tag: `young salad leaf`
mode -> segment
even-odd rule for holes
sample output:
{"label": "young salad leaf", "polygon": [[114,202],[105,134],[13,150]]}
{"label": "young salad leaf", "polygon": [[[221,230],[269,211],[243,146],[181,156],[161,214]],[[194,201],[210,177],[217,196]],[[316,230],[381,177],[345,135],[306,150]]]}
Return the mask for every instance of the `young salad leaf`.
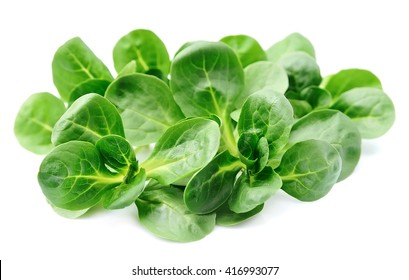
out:
{"label": "young salad leaf", "polygon": [[67,101],[70,100],[70,93],[80,84],[90,79],[101,79],[109,81],[112,81],[113,78],[107,67],[102,62],[88,47],[80,38],[76,37],[67,42],[58,49],[54,56],[52,63],[52,68],[53,80],[56,87],[62,98]]}
{"label": "young salad leaf", "polygon": [[289,90],[299,92],[305,88],[309,86],[319,85],[322,79],[320,72],[320,69],[316,62],[314,58],[304,52],[293,52],[282,56],[278,62],[286,70],[289,80]]}
{"label": "young salad leaf", "polygon": [[120,184],[123,180],[123,176],[119,175],[113,175],[105,166],[95,146],[89,142],[75,141],[71,141],[60,145],[53,149],[42,161],[38,175],[38,180],[44,194],[51,204],[59,208],[70,210],[78,210],[87,209],[92,207],[99,203],[106,191]]}
{"label": "young salad leaf", "polygon": [[286,37],[269,48],[266,52],[268,60],[273,62],[277,62],[285,55],[289,53],[298,52],[304,52],[314,58],[315,58],[315,51],[313,46],[309,40],[305,37],[299,33],[292,33]]}
{"label": "young salad leaf", "polygon": [[287,74],[284,68],[278,64],[267,61],[260,61],[250,65],[244,69],[245,82],[245,86],[243,92],[238,100],[236,104],[238,108],[241,108],[247,97],[254,93],[267,87],[272,89],[277,92],[284,94],[287,90],[289,85],[288,78]]}
{"label": "young salad leaf", "polygon": [[282,189],[290,195],[302,201],[312,201],[320,199],[328,193],[336,182],[340,174],[342,166],[342,160],[337,150],[330,144],[324,141],[318,140],[306,140],[295,144],[284,153],[280,166],[276,170],[281,177],[283,184]]}
{"label": "young salad leaf", "polygon": [[244,133],[255,133],[259,138],[264,137],[266,138],[269,145],[269,157],[271,158],[275,155],[287,144],[293,120],[293,111],[291,105],[283,94],[275,92],[275,91],[268,88],[256,93],[250,96],[244,104],[238,122],[238,131],[240,135]]}
{"label": "young salad leaf", "polygon": [[69,95],[69,99],[68,102],[70,105],[76,100],[80,97],[86,94],[91,93],[95,93],[104,96],[105,92],[109,85],[110,85],[111,81],[106,80],[102,79],[89,79],[79,84],[75,87],[74,88]]}
{"label": "young salad leaf", "polygon": [[245,35],[233,35],[231,36],[227,36],[221,39],[220,41],[228,45],[236,52],[243,67],[243,68],[255,62],[260,61],[267,60],[266,54],[258,42],[253,38],[249,36]]}
{"label": "young salad leaf", "polygon": [[342,169],[338,182],[348,177],[354,170],[359,160],[361,151],[361,137],[359,132],[352,120],[342,113],[335,110],[319,110],[311,113],[298,120],[293,126],[291,132],[288,144],[292,145],[296,143],[311,139],[322,140],[332,144],[337,149],[342,160]]}
{"label": "young salad leaf", "polygon": [[206,42],[202,41],[189,44],[175,56],[171,69],[171,79],[170,83],[176,102],[180,107],[185,116],[189,117],[194,116],[203,116],[216,115],[221,119],[222,123],[221,127],[223,144],[228,148],[232,155],[237,155],[236,142],[234,138],[232,125],[230,115],[233,110],[236,109],[235,105],[244,87],[244,72],[235,52],[229,47],[223,43],[219,42]]}
{"label": "young salad leaf", "polygon": [[76,100],[60,118],[55,125],[52,135],[52,143],[56,146],[69,141],[76,140],[86,141],[94,143],[102,137],[107,135],[114,134],[124,136],[124,132],[121,118],[115,106],[103,97],[97,94],[87,94]]}
{"label": "young salad leaf", "polygon": [[51,94],[46,92],[32,94],[22,105],[16,117],[14,125],[14,133],[19,142],[23,147],[32,152],[38,154],[45,154],[53,148],[51,141],[51,136],[54,125],[66,110],[63,101]]}
{"label": "young salad leaf", "polygon": [[126,138],[135,146],[140,146],[150,144],[156,142],[163,133],[171,126],[185,117],[178,106],[175,102],[168,86],[162,81],[155,77],[138,73],[123,76],[118,78],[111,84],[106,92],[105,97],[117,106],[123,121]]}
{"label": "young salad leaf", "polygon": [[121,38],[114,47],[113,54],[114,64],[115,68],[118,73],[129,63],[134,60],[136,63],[136,71],[140,73],[152,74],[162,79],[166,79],[169,72],[170,64],[170,59],[166,47],[159,37],[150,30],[139,29],[130,32]]}
{"label": "young salad leaf", "polygon": [[270,166],[267,166],[259,173],[253,176],[248,173],[243,173],[236,182],[231,196],[228,201],[229,207],[233,212],[240,213],[247,213],[251,211],[268,200],[271,196],[275,194],[277,190],[281,188],[282,184],[280,177]]}
{"label": "young salad leaf", "polygon": [[192,213],[186,206],[183,201],[183,191],[173,187],[163,186],[162,187],[150,188],[144,191],[136,201],[140,222],[150,231],[154,234],[162,238],[174,241],[183,242],[189,242],[201,239],[210,233],[214,229],[216,214],[199,215]]}
{"label": "young salad leaf", "polygon": [[156,180],[163,185],[168,185],[192,175],[201,168],[207,165],[215,155],[219,147],[220,133],[218,124],[213,120],[202,118],[192,118],[181,121],[167,130],[158,140],[152,152],[146,160],[141,165],[146,171],[148,177]]}
{"label": "young salad leaf", "polygon": [[381,136],[387,132],[393,125],[395,118],[395,111],[393,103],[389,97],[379,88],[361,87],[359,88],[355,88],[342,93],[331,107],[333,109],[339,110],[351,118],[354,123],[359,130],[363,138],[376,138]]}
{"label": "young salad leaf", "polygon": [[192,178],[188,183],[184,192],[184,201],[189,210],[198,214],[207,214],[219,208],[229,197],[233,189],[236,176],[241,169],[242,165],[239,160],[231,155],[227,150],[218,155],[207,165],[192,177]]}
{"label": "young salad leaf", "polygon": [[331,93],[333,98],[337,98],[343,93],[354,88],[361,87],[370,87],[374,88],[383,89],[380,80],[371,72],[367,70],[361,69],[346,69],[338,72],[325,79],[325,83],[321,84],[321,87],[323,87]]}

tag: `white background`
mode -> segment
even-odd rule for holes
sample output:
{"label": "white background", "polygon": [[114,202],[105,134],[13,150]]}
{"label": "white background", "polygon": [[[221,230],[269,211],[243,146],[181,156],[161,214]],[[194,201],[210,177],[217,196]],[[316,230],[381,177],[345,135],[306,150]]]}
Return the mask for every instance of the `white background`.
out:
{"label": "white background", "polygon": [[[0,258],[2,262],[2,279],[151,279],[131,275],[131,270],[138,266],[212,268],[224,270],[227,266],[281,266],[276,277],[257,277],[253,279],[409,279],[408,263],[409,259],[408,200],[408,109],[409,50],[408,37],[408,11],[403,1],[256,1],[84,1],[27,1],[1,1],[0,8],[0,175]],[[300,32],[313,41],[323,76],[342,69],[355,67],[372,70],[381,80],[385,89],[396,105],[397,117],[395,124],[388,134],[376,140],[364,141],[362,158],[355,172],[351,177],[335,186],[328,196],[314,203],[301,203],[281,193],[268,202],[263,212],[253,220],[232,228],[217,228],[206,238],[198,242],[182,244],[159,240],[139,225],[135,206],[119,211],[95,211],[77,220],[69,220],[56,215],[47,204],[37,183],[36,176],[41,157],[32,155],[19,146],[13,135],[13,122],[20,105],[32,93],[46,91],[56,93],[51,76],[51,60],[56,49],[71,37],[80,36],[99,57],[113,70],[111,52],[116,41],[131,30],[140,28],[151,29],[165,42],[171,55],[185,42],[198,39],[217,40],[226,35],[245,34],[253,36],[266,48],[295,30]],[[249,279],[248,277],[220,276],[196,279]],[[168,277],[165,279],[184,279],[184,277]]]}

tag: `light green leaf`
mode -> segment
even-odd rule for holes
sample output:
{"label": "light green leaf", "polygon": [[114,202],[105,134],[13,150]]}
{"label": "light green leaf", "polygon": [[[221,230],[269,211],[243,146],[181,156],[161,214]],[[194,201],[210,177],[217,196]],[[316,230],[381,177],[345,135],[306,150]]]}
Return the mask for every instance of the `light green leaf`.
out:
{"label": "light green leaf", "polygon": [[244,67],[257,61],[261,61],[267,59],[266,55],[264,51],[257,41],[253,38],[249,36],[245,35],[233,35],[231,36],[227,36],[221,39],[220,41],[228,45],[236,52],[243,67]]}
{"label": "light green leaf", "polygon": [[386,133],[393,125],[395,118],[395,111],[393,103],[389,97],[380,89],[374,88],[363,87],[361,88],[355,88],[341,94],[337,100],[330,108],[338,110],[350,117],[359,130],[363,138],[374,138],[379,137]]}
{"label": "light green leaf", "polygon": [[106,89],[107,89],[111,82],[107,80],[99,79],[91,79],[85,81],[80,84],[79,84],[73,89],[69,95],[69,99],[68,102],[70,105],[76,100],[80,97],[86,94],[91,93],[95,93],[104,96]]}
{"label": "light green leaf", "polygon": [[314,58],[315,58],[315,51],[313,46],[309,40],[301,34],[297,33],[292,33],[282,40],[278,42],[269,48],[266,52],[268,60],[274,62],[278,62],[281,58],[283,56],[289,53],[297,52],[299,51],[304,52]]}
{"label": "light green leaf", "polygon": [[61,116],[66,110],[63,101],[51,94],[46,92],[32,94],[22,105],[16,117],[14,125],[14,133],[21,146],[30,151],[37,154],[44,154],[50,151],[53,147],[51,140],[51,136],[54,125]]}
{"label": "light green leaf", "polygon": [[218,124],[212,120],[201,118],[190,118],[182,121],[171,127],[159,138],[152,152],[147,159],[140,165],[146,170],[148,178],[153,178],[163,185],[168,185],[194,174],[197,171],[208,164],[215,155],[219,147],[220,133]]}
{"label": "light green leaf", "polygon": [[340,71],[337,73],[332,75],[327,79],[325,79],[325,83],[320,86],[323,87],[331,93],[333,98],[337,98],[343,93],[354,88],[359,87],[370,87],[374,88],[383,89],[380,80],[371,72],[367,70],[361,69],[346,69]]}
{"label": "light green leaf", "polygon": [[140,146],[156,142],[163,133],[171,126],[185,117],[178,106],[175,102],[168,86],[162,81],[155,77],[138,73],[124,76],[117,79],[110,85],[106,93],[105,97],[117,106],[123,121],[126,136],[133,146]]}
{"label": "light green leaf", "polygon": [[76,37],[67,42],[58,49],[54,56],[52,63],[52,67],[53,81],[61,96],[64,100],[69,101],[71,93],[78,85],[90,79],[101,79],[109,81],[112,81],[113,78],[107,67],[102,62],[88,47],[80,38]]}
{"label": "light green leaf", "polygon": [[113,54],[114,64],[115,68],[118,73],[129,63],[134,60],[136,63],[136,70],[140,73],[153,74],[162,79],[166,79],[169,72],[170,64],[169,54],[168,53],[165,45],[157,35],[151,31],[142,29],[138,29],[130,32],[121,38],[114,47]]}

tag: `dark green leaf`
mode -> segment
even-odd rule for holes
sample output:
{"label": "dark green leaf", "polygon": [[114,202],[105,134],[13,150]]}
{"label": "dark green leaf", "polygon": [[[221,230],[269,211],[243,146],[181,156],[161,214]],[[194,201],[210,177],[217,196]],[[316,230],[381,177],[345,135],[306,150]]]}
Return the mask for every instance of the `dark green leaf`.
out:
{"label": "dark green leaf", "polygon": [[38,175],[38,180],[44,194],[50,202],[52,204],[59,208],[70,210],[78,210],[87,209],[97,204],[101,199],[106,191],[120,184],[123,180],[123,176],[119,175],[114,175],[107,170],[95,146],[88,142],[76,141],[71,141],[58,146],[49,153],[42,161]]}
{"label": "dark green leaf", "polygon": [[156,142],[163,133],[171,126],[185,117],[178,106],[175,102],[168,86],[162,81],[155,77],[138,73],[124,76],[119,78],[112,83],[107,90],[105,97],[117,106],[123,121],[126,136],[133,146],[140,146]]}
{"label": "dark green leaf", "polygon": [[281,57],[278,63],[283,66],[287,73],[289,80],[289,90],[299,92],[303,89],[309,86],[315,85],[319,85],[322,79],[320,73],[320,69],[316,62],[314,58],[307,54],[303,52],[294,52],[285,55]]}
{"label": "dark green leaf", "polygon": [[213,229],[215,225],[215,214],[199,215],[192,213],[185,205],[183,201],[183,192],[176,188],[165,186],[152,189],[146,189],[139,197],[136,201],[140,222],[150,231],[161,238],[181,242],[188,242],[201,239],[210,233]]}
{"label": "dark green leaf", "polygon": [[290,195],[302,201],[312,201],[320,199],[328,193],[336,182],[340,174],[342,166],[342,161],[340,156],[336,149],[330,144],[324,141],[318,140],[308,140],[297,143],[285,152],[280,165],[276,171],[281,177],[283,184],[282,189]]}
{"label": "dark green leaf", "polygon": [[14,132],[17,139],[24,148],[34,153],[40,154],[44,154],[48,152],[52,149],[51,136],[54,125],[61,116],[66,111],[63,101],[59,99],[51,94],[46,92],[32,94],[22,105],[16,117],[14,125]]}
{"label": "dark green leaf", "polygon": [[191,175],[201,168],[207,165],[215,155],[219,147],[220,135],[219,127],[217,123],[211,120],[203,118],[190,118],[182,121],[171,127],[160,137],[148,159],[140,165],[147,171],[147,177],[156,179],[163,185],[168,185],[178,181]]}
{"label": "dark green leaf", "polygon": [[126,139],[120,136],[116,135],[107,135],[98,140],[95,144],[103,159],[105,164],[111,168],[119,172],[121,171],[127,173],[130,166],[136,164],[136,160],[135,155],[133,149]]}
{"label": "dark green leaf", "polygon": [[246,133],[255,133],[260,138],[265,136],[269,144],[270,153],[270,157],[274,156],[275,154],[287,144],[289,135],[293,121],[293,111],[291,105],[283,94],[275,92],[275,91],[268,88],[254,94],[249,97],[243,106],[238,123],[238,130],[239,134]]}
{"label": "dark green leaf", "polygon": [[128,171],[128,173],[121,184],[112,189],[108,190],[105,195],[103,199],[103,204],[104,208],[109,209],[118,209],[126,207],[130,205],[135,202],[135,201],[144,190],[146,175],[143,169],[138,170],[134,169],[134,165],[130,165]]}
{"label": "dark green leaf", "polygon": [[184,200],[187,207],[194,213],[203,214],[209,213],[215,210],[225,202],[231,194],[236,176],[242,167],[242,165],[238,159],[230,155],[228,151],[225,151],[217,156],[207,165],[192,177],[192,178],[187,185],[184,194]]}
{"label": "dark green leaf", "polygon": [[268,200],[272,196],[275,194],[282,184],[280,177],[270,166],[267,166],[259,173],[253,176],[247,173],[243,173],[236,182],[231,196],[229,199],[229,207],[233,212],[240,213],[246,213],[254,209]]}
{"label": "dark green leaf", "polygon": [[330,92],[324,89],[317,86],[311,86],[302,90],[300,94],[300,99],[305,100],[310,104],[313,109],[320,109],[327,108],[331,105],[332,99]]}
{"label": "dark green leaf", "polygon": [[113,53],[114,64],[115,68],[118,73],[129,63],[135,59],[137,72],[150,74],[148,73],[153,70],[158,70],[155,76],[166,77],[169,72],[170,64],[169,54],[168,53],[166,47],[159,37],[151,31],[140,29],[131,32],[122,37],[117,43],[114,48]]}
{"label": "dark green leaf", "polygon": [[292,33],[282,40],[278,42],[272,46],[266,51],[267,57],[269,61],[276,62],[280,60],[282,56],[286,54],[300,51],[306,53],[315,59],[315,51],[313,46],[309,40],[301,34],[297,33]]}
{"label": "dark green leaf", "polygon": [[72,104],[55,125],[52,135],[52,143],[57,146],[58,145],[73,140],[79,140],[94,143],[102,137],[108,135],[112,134],[124,136],[124,132],[121,118],[115,106],[106,99],[100,95],[91,93],[83,96],[78,99]]}
{"label": "dark green leaf", "polygon": [[312,111],[313,109],[310,104],[306,101],[304,100],[288,99],[293,109],[294,114],[294,118],[298,119],[306,115]]}
{"label": "dark green leaf", "polygon": [[339,153],[342,159],[342,170],[338,182],[349,176],[353,171],[359,160],[361,151],[361,137],[359,132],[352,120],[342,113],[338,111],[325,109],[326,110],[315,111],[307,115],[300,119],[293,125],[289,141],[290,145],[299,142],[311,139],[323,140],[333,145]]}
{"label": "dark green leaf", "polygon": [[219,40],[230,46],[237,54],[243,67],[244,67],[257,61],[261,61],[267,59],[266,55],[264,51],[257,41],[253,38],[249,36],[245,35],[234,35],[230,36],[227,36]]}
{"label": "dark green leaf", "polygon": [[332,106],[331,108],[338,110],[350,117],[359,130],[363,138],[374,138],[379,137],[386,133],[393,125],[395,118],[395,111],[393,103],[389,97],[380,89],[364,87],[362,88],[355,88],[343,93]]}
{"label": "dark green leaf", "polygon": [[88,47],[80,38],[76,37],[67,42],[58,49],[54,56],[52,63],[52,67],[53,81],[61,96],[64,100],[68,101],[71,93],[78,85],[90,79],[101,79],[109,81],[112,81],[113,78],[107,67],[102,62]]}

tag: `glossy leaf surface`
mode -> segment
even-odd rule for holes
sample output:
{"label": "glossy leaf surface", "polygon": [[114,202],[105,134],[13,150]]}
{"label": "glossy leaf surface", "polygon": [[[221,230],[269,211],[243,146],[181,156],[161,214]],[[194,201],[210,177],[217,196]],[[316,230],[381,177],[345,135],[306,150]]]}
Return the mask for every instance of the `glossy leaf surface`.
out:
{"label": "glossy leaf surface", "polygon": [[180,120],[184,117],[179,107],[175,102],[168,86],[162,81],[155,77],[138,73],[124,76],[117,79],[111,84],[106,93],[105,97],[117,106],[123,121],[126,136],[133,146],[140,146],[156,142],[163,133],[171,126]]}
{"label": "glossy leaf surface", "polygon": [[124,132],[121,118],[115,106],[103,97],[97,94],[87,94],[76,100],[61,117],[55,125],[52,135],[52,142],[55,146],[73,140],[79,140],[94,143],[102,137],[108,135],[112,134],[124,136]]}
{"label": "glossy leaf surface", "polygon": [[192,174],[209,163],[215,155],[219,147],[220,133],[218,124],[212,120],[201,118],[190,118],[182,121],[171,127],[160,137],[148,159],[140,165],[147,171],[147,177],[156,179],[163,185],[171,184]]}
{"label": "glossy leaf surface", "polygon": [[104,64],[89,48],[78,36],[68,41],[57,50],[52,61],[52,67],[53,81],[61,96],[64,100],[69,101],[71,93],[78,85],[90,79],[101,79],[109,81],[112,81],[113,78],[107,67]]}
{"label": "glossy leaf surface", "polygon": [[282,189],[290,195],[302,201],[312,201],[320,199],[328,193],[336,182],[340,174],[342,166],[342,161],[337,150],[330,144],[324,141],[318,140],[307,140],[302,142],[297,143],[285,152],[280,165],[276,171],[281,177],[283,184]]}
{"label": "glossy leaf surface", "polygon": [[332,144],[338,151],[342,159],[342,170],[338,181],[343,180],[351,174],[355,168],[359,160],[361,151],[361,135],[351,119],[339,111],[331,110],[327,110],[316,111],[309,114],[300,119],[293,125],[290,136],[289,143],[290,145],[299,142],[311,139],[322,140]]}
{"label": "glossy leaf surface", "polygon": [[242,166],[238,159],[230,155],[228,151],[226,151],[216,156],[208,165],[207,165],[192,177],[192,178],[188,183],[184,192],[184,201],[187,207],[194,213],[203,214],[209,213],[215,210],[223,204],[229,197],[232,191],[237,173],[239,172]]}
{"label": "glossy leaf surface", "polygon": [[268,200],[272,196],[273,196],[282,185],[280,177],[270,166],[267,166],[259,173],[253,176],[247,173],[242,173],[235,185],[231,196],[229,199],[229,207],[233,212],[240,213],[245,213],[251,211]]}
{"label": "glossy leaf surface", "polygon": [[138,29],[130,32],[121,38],[114,47],[113,54],[114,64],[115,68],[118,73],[129,63],[133,60],[136,62],[136,70],[140,73],[151,73],[154,71],[158,71],[155,76],[166,77],[169,72],[170,64],[169,54],[168,53],[165,45],[157,35],[151,31],[142,29]]}

